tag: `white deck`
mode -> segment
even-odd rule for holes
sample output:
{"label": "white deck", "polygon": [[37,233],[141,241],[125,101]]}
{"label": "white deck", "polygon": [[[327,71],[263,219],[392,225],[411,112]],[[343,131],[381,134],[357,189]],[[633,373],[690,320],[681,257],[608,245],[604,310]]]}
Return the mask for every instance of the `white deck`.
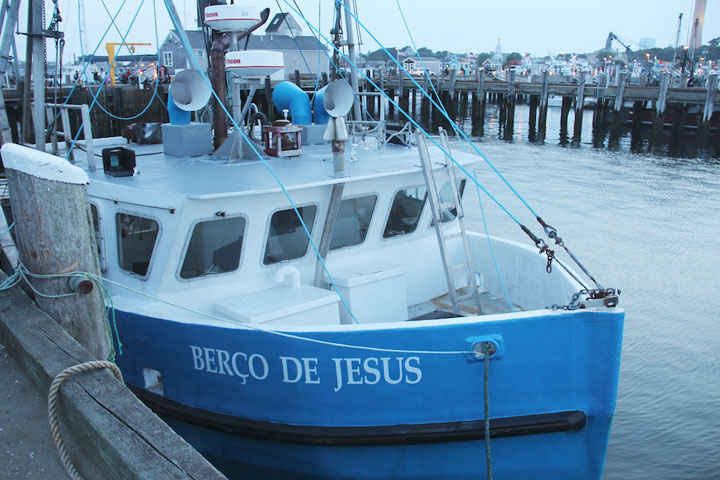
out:
{"label": "white deck", "polygon": [[[191,157],[177,157],[165,155],[161,144],[149,145],[128,144],[121,138],[102,139],[105,146],[123,146],[136,151],[136,174],[131,177],[113,177],[103,173],[101,161],[98,157],[97,170],[87,172],[92,185],[102,184],[150,191],[177,194],[193,198],[206,198],[241,195],[281,190],[278,183],[261,160],[236,160],[234,164],[223,160],[216,160],[209,156]],[[273,170],[288,190],[343,182],[347,183],[381,177],[422,171],[416,149],[390,144],[380,149],[375,147],[363,148],[363,143],[358,144],[356,161],[350,161],[352,145],[348,142],[346,146],[345,163],[346,176],[339,179],[333,176],[333,160],[329,144],[303,146],[304,153],[298,157],[282,158],[266,157],[266,162]],[[453,152],[454,159],[465,166],[482,160],[477,156],[461,152]],[[444,161],[443,153],[431,144],[430,149],[432,155]],[[77,165],[87,170],[87,162],[79,154]],[[97,145],[101,142],[96,140],[96,154],[101,153],[103,146]]]}

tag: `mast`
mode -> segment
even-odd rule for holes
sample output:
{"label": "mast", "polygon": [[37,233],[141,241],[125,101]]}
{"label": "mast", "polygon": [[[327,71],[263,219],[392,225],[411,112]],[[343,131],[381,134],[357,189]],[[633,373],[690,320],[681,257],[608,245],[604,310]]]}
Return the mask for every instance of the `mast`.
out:
{"label": "mast", "polygon": [[701,39],[702,35],[706,5],[706,0],[695,0],[691,29],[690,50],[690,58],[692,66],[692,71],[694,71],[695,55],[696,49],[700,48],[702,43]]}
{"label": "mast", "polygon": [[[353,11],[353,1],[345,3],[348,13],[345,14],[348,51],[349,59],[353,65],[357,65],[357,57],[354,21],[357,12]],[[358,121],[362,120],[360,103],[357,95],[358,91],[358,84],[357,73],[354,67],[350,67],[350,77],[352,89],[355,96],[353,106],[353,112],[354,120]]]}
{"label": "mast", "polygon": [[674,54],[673,58],[672,67],[674,70],[677,59],[677,54],[679,45],[679,41],[681,32],[682,21],[683,13],[680,13],[678,19],[678,26],[676,35],[676,39],[674,49]]}

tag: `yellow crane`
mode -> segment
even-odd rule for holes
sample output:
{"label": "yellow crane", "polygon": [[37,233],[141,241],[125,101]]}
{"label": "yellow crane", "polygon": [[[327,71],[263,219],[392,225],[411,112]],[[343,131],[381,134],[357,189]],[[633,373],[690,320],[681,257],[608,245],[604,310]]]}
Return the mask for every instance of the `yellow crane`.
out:
{"label": "yellow crane", "polygon": [[114,58],[115,58],[115,47],[124,45],[128,47],[133,54],[136,46],[151,46],[151,43],[106,43],[106,48],[108,55],[108,62],[110,66],[110,71],[109,73],[111,81],[111,86],[116,86]]}

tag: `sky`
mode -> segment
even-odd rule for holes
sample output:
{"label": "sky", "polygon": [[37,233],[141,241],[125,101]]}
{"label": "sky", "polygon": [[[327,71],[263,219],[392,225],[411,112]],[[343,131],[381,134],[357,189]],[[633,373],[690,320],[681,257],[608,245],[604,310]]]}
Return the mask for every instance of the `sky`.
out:
{"label": "sky", "polygon": [[[694,0],[606,0],[601,1],[578,0],[512,0],[500,1],[472,0],[445,0],[441,2],[424,0],[356,0],[359,20],[386,47],[401,47],[412,44],[399,9],[400,5],[416,45],[438,50],[448,50],[459,53],[493,51],[500,38],[503,52],[530,53],[537,56],[551,54],[594,51],[604,47],[608,32],[613,32],[633,49],[638,49],[640,37],[654,37],[659,48],[675,44],[679,14],[684,13],[680,44],[686,44]],[[153,47],[138,47],[135,54],[156,52],[153,0],[127,0],[116,22],[122,32],[127,30],[136,11],[141,9],[126,41],[152,43]],[[92,52],[97,46],[97,55],[106,55],[104,42],[119,42],[121,37],[113,27],[102,39],[110,19],[100,0],[84,0],[86,16],[88,49]],[[78,29],[78,0],[58,0],[66,42],[64,63],[70,62],[81,50]],[[333,0],[295,0],[309,21],[329,38]],[[702,38],[704,43],[720,35],[720,0],[708,0]],[[187,29],[196,28],[196,0],[175,0],[175,5]],[[163,0],[155,0],[159,43],[163,41],[171,25]],[[262,2],[237,0],[237,3],[271,7],[271,16],[280,11],[292,12],[293,1]],[[379,46],[361,26],[362,52],[376,50]],[[27,0],[21,2],[20,31],[25,31]],[[122,4],[122,0],[103,0],[113,15]],[[16,36],[18,54],[24,60],[25,36]],[[55,59],[54,41],[48,41],[48,61]],[[303,35],[314,33],[294,14],[303,29]],[[47,20],[51,17],[52,1],[46,0]],[[623,48],[615,42],[614,48]]]}

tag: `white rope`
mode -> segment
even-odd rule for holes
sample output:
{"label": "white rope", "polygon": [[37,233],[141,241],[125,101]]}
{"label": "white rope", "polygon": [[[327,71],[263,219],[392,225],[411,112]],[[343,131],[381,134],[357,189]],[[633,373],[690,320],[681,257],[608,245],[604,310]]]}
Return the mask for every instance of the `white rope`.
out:
{"label": "white rope", "polygon": [[51,435],[54,441],[62,463],[66,471],[72,480],[84,480],[84,478],[77,470],[69,456],[63,440],[60,429],[60,425],[57,413],[57,402],[59,389],[64,381],[74,374],[99,369],[106,368],[110,369],[116,378],[122,383],[123,381],[122,375],[118,367],[111,362],[97,360],[80,364],[67,368],[55,377],[50,387],[48,395],[48,412]]}

